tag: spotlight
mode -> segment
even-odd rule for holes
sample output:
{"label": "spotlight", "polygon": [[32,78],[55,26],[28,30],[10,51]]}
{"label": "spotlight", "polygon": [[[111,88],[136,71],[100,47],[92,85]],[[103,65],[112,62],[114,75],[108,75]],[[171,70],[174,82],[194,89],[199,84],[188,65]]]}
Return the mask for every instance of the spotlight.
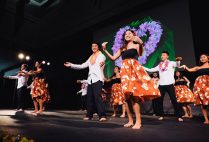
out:
{"label": "spotlight", "polygon": [[25,58],[26,60],[30,60],[30,56],[26,56]]}
{"label": "spotlight", "polygon": [[50,62],[47,62],[48,67],[50,64]]}
{"label": "spotlight", "polygon": [[47,62],[43,61],[42,60],[42,64],[45,64]]}
{"label": "spotlight", "polygon": [[18,57],[20,60],[24,59],[25,55],[23,53],[19,53],[18,56]]}

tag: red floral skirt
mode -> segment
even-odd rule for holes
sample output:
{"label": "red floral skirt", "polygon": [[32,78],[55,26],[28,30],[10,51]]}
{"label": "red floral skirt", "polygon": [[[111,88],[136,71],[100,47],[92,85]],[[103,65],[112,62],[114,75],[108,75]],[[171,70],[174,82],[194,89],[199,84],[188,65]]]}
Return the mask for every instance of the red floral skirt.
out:
{"label": "red floral skirt", "polygon": [[136,99],[137,99],[136,101],[152,100],[152,99],[160,97],[160,92],[158,88],[157,84],[155,84],[151,78],[139,63],[136,59],[126,59],[122,61],[121,72],[121,81],[123,93],[125,94],[125,98],[128,99],[132,96]]}

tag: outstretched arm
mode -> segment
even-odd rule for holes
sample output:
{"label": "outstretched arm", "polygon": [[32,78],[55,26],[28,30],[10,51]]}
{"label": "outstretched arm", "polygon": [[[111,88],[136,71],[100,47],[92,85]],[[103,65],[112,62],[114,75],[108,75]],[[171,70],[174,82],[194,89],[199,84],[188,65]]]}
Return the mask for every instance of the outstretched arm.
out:
{"label": "outstretched arm", "polygon": [[65,61],[64,66],[69,67],[73,69],[78,69],[76,70],[87,68],[88,66],[88,59],[85,63],[81,64],[74,64],[70,62],[66,62]]}
{"label": "outstretched arm", "polygon": [[153,68],[150,69],[143,66],[144,69],[149,72],[155,72],[159,71],[159,66],[157,66]]}
{"label": "outstretched arm", "polygon": [[110,59],[114,61],[115,60],[121,56],[121,51],[119,50],[113,55],[112,55],[106,50],[106,46],[108,42],[104,42],[103,44],[102,42],[102,48],[103,50]]}
{"label": "outstretched arm", "polygon": [[191,68],[189,68],[185,65],[184,65],[179,68],[183,68],[189,72],[195,72],[200,68],[198,66]]}

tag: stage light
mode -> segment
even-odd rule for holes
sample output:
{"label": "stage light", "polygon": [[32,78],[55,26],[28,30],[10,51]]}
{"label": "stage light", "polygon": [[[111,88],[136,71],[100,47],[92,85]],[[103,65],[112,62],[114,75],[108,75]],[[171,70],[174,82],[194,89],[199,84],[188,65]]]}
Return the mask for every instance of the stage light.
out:
{"label": "stage light", "polygon": [[48,62],[47,64],[49,67],[50,63],[50,62]]}
{"label": "stage light", "polygon": [[18,56],[18,57],[20,60],[24,59],[25,55],[23,53],[19,53]]}
{"label": "stage light", "polygon": [[47,61],[42,61],[42,64],[45,64],[46,62]]}
{"label": "stage light", "polygon": [[30,56],[26,56],[25,58],[26,60],[30,60]]}

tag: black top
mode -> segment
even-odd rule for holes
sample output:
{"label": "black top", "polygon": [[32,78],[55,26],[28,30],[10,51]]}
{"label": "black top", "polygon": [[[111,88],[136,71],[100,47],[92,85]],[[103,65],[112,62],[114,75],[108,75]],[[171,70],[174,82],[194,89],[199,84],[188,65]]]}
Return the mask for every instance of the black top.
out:
{"label": "black top", "polygon": [[198,76],[205,75],[209,75],[209,68],[204,68],[200,69],[197,71],[198,75]]}
{"label": "black top", "polygon": [[112,81],[113,84],[117,83],[121,83],[121,79],[119,78],[116,78],[112,79]]}
{"label": "black top", "polygon": [[136,49],[128,49],[124,51],[122,51],[121,56],[122,56],[122,60],[127,59],[134,59],[138,60],[138,56],[139,58],[138,53]]}
{"label": "black top", "polygon": [[34,76],[38,78],[40,79],[43,79],[44,77],[44,73],[42,68],[42,71]]}
{"label": "black top", "polygon": [[185,81],[177,81],[175,84],[176,86],[181,85],[186,85],[188,83]]}

